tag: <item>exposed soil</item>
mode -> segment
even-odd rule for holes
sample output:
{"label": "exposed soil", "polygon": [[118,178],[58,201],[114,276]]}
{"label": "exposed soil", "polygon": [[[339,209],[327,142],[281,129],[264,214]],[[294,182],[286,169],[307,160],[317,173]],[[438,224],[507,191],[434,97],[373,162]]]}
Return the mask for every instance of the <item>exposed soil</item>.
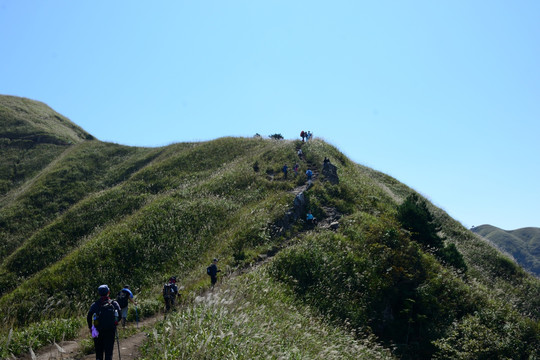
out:
{"label": "exposed soil", "polygon": [[[95,353],[87,355],[81,354],[80,340],[91,337],[85,328],[84,334],[77,341],[64,341],[57,344],[50,345],[43,348],[36,354],[32,355],[32,353],[19,357],[20,360],[55,360],[59,359],[66,360],[91,360],[95,359]],[[157,321],[162,318],[163,314],[156,314],[156,315],[139,321],[139,332],[125,339],[120,339],[120,358],[118,355],[118,343],[115,343],[113,355],[113,360],[131,360],[136,359],[140,356],[139,349],[146,338],[146,329],[150,327]],[[135,323],[131,323],[127,325],[131,328],[136,327]],[[119,331],[120,337],[123,330],[119,327]]]}

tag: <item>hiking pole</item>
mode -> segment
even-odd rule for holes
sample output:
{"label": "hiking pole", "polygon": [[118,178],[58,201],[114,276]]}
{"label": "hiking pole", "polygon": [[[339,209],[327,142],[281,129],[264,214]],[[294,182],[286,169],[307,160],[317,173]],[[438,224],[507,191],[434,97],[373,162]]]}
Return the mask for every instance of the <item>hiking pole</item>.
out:
{"label": "hiking pole", "polygon": [[116,340],[117,340],[118,350],[118,356],[119,360],[121,360],[120,346],[119,342],[119,338],[117,328],[115,328]]}
{"label": "hiking pole", "polygon": [[137,306],[135,306],[136,318],[137,328],[139,328],[139,318],[137,308]]}

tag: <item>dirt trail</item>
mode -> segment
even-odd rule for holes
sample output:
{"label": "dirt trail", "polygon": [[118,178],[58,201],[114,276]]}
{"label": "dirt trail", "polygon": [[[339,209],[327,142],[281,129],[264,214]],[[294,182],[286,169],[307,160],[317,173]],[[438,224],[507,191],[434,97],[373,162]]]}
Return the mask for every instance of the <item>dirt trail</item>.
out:
{"label": "dirt trail", "polygon": [[[87,355],[81,355],[80,341],[84,339],[89,339],[89,335],[85,327],[84,333],[80,338],[74,341],[64,341],[57,344],[50,345],[39,350],[38,354],[29,354],[16,358],[22,360],[76,360],[95,360],[95,353]],[[114,360],[131,360],[136,359],[140,356],[139,349],[146,338],[146,330],[155,324],[159,320],[163,318],[163,314],[156,314],[156,315],[139,321],[139,332],[131,336],[124,339],[120,339],[120,359],[118,355],[118,343],[115,342],[113,357]],[[136,327],[136,323],[129,323],[128,328]],[[122,336],[122,328],[120,327],[118,331],[120,336]]]}

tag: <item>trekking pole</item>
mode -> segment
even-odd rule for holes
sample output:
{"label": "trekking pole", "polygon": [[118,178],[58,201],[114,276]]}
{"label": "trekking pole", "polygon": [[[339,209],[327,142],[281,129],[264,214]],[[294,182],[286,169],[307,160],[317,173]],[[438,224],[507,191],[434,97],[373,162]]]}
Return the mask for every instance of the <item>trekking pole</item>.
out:
{"label": "trekking pole", "polygon": [[137,306],[135,306],[136,318],[137,328],[139,328],[139,318],[137,308]]}
{"label": "trekking pole", "polygon": [[119,342],[119,338],[117,329],[115,327],[116,341],[117,339],[118,351],[118,359],[121,360],[120,346]]}

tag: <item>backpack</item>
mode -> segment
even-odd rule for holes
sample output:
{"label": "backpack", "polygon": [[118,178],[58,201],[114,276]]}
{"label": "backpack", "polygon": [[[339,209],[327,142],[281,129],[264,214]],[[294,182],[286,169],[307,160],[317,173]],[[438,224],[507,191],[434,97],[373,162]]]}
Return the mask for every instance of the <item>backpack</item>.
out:
{"label": "backpack", "polygon": [[129,294],[127,291],[122,290],[118,293],[117,297],[117,301],[120,306],[122,309],[128,306]]}
{"label": "backpack", "polygon": [[207,269],[207,275],[211,276],[212,274],[211,266],[208,266]]}
{"label": "backpack", "polygon": [[100,332],[104,330],[111,330],[115,328],[117,321],[117,317],[118,315],[117,310],[113,304],[112,300],[109,299],[104,303],[101,304],[98,311],[94,317],[94,325]]}
{"label": "backpack", "polygon": [[163,291],[163,295],[165,298],[169,298],[172,297],[173,293],[172,284],[170,283],[166,283],[164,286]]}

